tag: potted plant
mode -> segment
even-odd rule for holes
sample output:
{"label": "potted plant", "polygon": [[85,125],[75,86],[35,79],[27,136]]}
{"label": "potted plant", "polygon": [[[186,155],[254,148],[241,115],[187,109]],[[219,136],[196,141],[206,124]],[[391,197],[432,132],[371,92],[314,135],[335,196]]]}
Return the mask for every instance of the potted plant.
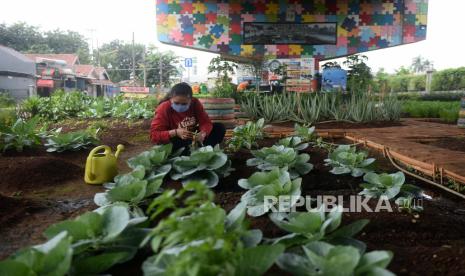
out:
{"label": "potted plant", "polygon": [[234,73],[234,70],[238,67],[235,63],[225,60],[220,56],[219,56],[211,60],[208,69],[208,73],[216,73],[217,79],[215,83],[215,87],[211,93],[212,97],[200,99],[206,111],[209,115],[212,121],[222,123],[228,128],[233,128],[235,125],[235,112],[234,114],[236,86],[230,82],[231,80],[230,75]]}

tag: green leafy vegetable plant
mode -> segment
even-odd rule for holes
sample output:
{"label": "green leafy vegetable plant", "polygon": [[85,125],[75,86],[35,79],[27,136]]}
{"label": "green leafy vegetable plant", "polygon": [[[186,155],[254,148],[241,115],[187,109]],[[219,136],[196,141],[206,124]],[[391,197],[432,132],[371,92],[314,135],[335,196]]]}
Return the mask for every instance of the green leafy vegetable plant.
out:
{"label": "green leafy vegetable plant", "polygon": [[416,198],[423,197],[423,192],[419,187],[409,184],[405,184],[405,177],[404,173],[399,171],[399,172],[391,174],[384,173],[378,174],[371,172],[366,174],[363,179],[366,182],[360,185],[364,189],[358,194],[376,198],[381,198],[392,199],[397,198],[395,202],[401,210],[414,211],[420,211],[422,210],[421,206],[414,206],[413,201]]}
{"label": "green leafy vegetable plant", "polygon": [[280,243],[290,247],[297,245],[302,245],[314,241],[325,240],[332,243],[350,244],[356,246],[357,248],[364,249],[366,245],[352,237],[361,231],[370,221],[364,219],[356,221],[348,225],[341,227],[342,213],[342,206],[332,208],[328,214],[326,214],[326,207],[323,205],[318,208],[305,212],[275,213],[270,213],[270,219],[280,228],[290,233],[279,238],[273,239],[273,243]]}
{"label": "green leafy vegetable plant", "polygon": [[291,137],[283,138],[277,142],[277,145],[281,145],[288,148],[292,148],[297,151],[301,151],[306,149],[309,145],[309,143],[304,143],[302,139],[298,136],[293,136]]}
{"label": "green leafy vegetable plant", "polygon": [[316,139],[315,131],[315,127],[307,127],[296,123],[294,127],[295,132],[295,136],[300,137],[303,142],[310,142]]}
{"label": "green leafy vegetable plant", "polygon": [[19,251],[8,259],[0,262],[0,275],[44,275],[57,276],[66,275],[70,269],[73,252],[71,245],[71,238],[66,231],[62,231],[53,238],[42,244],[27,248]]}
{"label": "green leafy vegetable plant", "polygon": [[0,125],[0,149],[4,152],[8,150],[13,149],[18,152],[22,152],[26,148],[32,148],[42,144],[38,133],[36,130],[38,126],[39,119],[40,118],[36,117],[29,120],[18,119],[11,127],[4,126]]}
{"label": "green leafy vegetable plant", "polygon": [[286,167],[280,169],[276,168],[268,172],[257,172],[247,179],[240,179],[238,185],[243,188],[248,190],[241,198],[241,202],[246,203],[248,215],[256,217],[263,215],[268,212],[271,207],[274,207],[280,211],[281,206],[274,206],[277,202],[266,202],[266,196],[277,198],[280,196],[289,196],[289,207],[294,206],[301,194],[301,178],[291,180],[290,173],[288,172]]}
{"label": "green leafy vegetable plant", "polygon": [[372,167],[375,160],[374,158],[368,158],[368,153],[364,151],[357,152],[356,146],[344,145],[340,145],[335,149],[329,153],[328,159],[325,160],[327,166],[332,166],[332,170],[330,172],[337,175],[350,173],[354,177],[359,177],[371,171],[372,171]]}
{"label": "green leafy vegetable plant", "polygon": [[97,145],[99,142],[98,135],[99,129],[94,129],[90,128],[86,130],[82,131],[78,131],[63,133],[61,131],[61,127],[53,132],[48,134],[46,140],[48,141],[44,144],[47,148],[47,152],[52,152],[77,151],[81,149],[87,148],[93,145]]}
{"label": "green leafy vegetable plant", "polygon": [[337,245],[336,246],[325,242],[315,241],[301,247],[301,252],[285,253],[279,257],[277,263],[280,268],[294,275],[310,276],[317,275],[338,276],[345,275],[370,276],[368,275],[394,276],[395,274],[386,269],[392,259],[393,255],[391,251],[372,251],[367,253],[361,252],[356,248],[351,246]]}
{"label": "green leafy vegetable plant", "polygon": [[142,203],[142,201],[156,193],[162,192],[160,188],[162,184],[164,176],[168,173],[168,168],[163,166],[160,170],[148,171],[142,166],[137,166],[132,172],[116,176],[113,183],[108,183],[104,186],[109,190],[103,193],[97,193],[94,197],[94,202],[99,206],[109,205],[116,202],[125,202],[130,204],[135,207]]}
{"label": "green leafy vegetable plant", "polygon": [[[154,212],[158,214],[157,209],[161,207],[165,210],[172,209],[171,214],[159,222],[150,235],[152,248],[155,255],[146,260],[143,265],[144,275],[263,275],[284,251],[284,246],[278,244],[274,245],[259,245],[263,235],[260,230],[249,230],[245,218],[245,204],[239,204],[228,214],[221,208],[213,204],[213,194],[206,186],[199,182],[188,182],[186,186],[175,194],[171,193],[162,200],[155,199],[148,212]],[[184,198],[187,191],[195,193]],[[167,198],[174,198],[181,201],[171,201]]]}
{"label": "green leafy vegetable plant", "polygon": [[205,146],[191,152],[190,156],[179,156],[173,160],[173,171],[170,176],[174,180],[182,179],[183,186],[190,181],[200,181],[210,188],[218,186],[219,176],[227,176],[231,170],[231,160],[229,160],[226,154],[218,147]]}
{"label": "green leafy vegetable plant", "polygon": [[263,171],[267,171],[271,170],[275,168],[281,168],[288,167],[290,175],[292,179],[296,178],[300,175],[304,175],[308,173],[313,169],[313,165],[307,162],[310,160],[310,156],[306,153],[299,154],[297,150],[281,145],[274,145],[271,147],[265,147],[259,150],[255,150],[251,151],[255,158],[247,159],[247,166],[257,166],[257,168]]}
{"label": "green leafy vegetable plant", "polygon": [[73,275],[94,275],[107,270],[116,264],[125,262],[133,258],[137,251],[141,242],[146,236],[150,230],[136,227],[147,219],[146,217],[131,217],[129,210],[124,205],[113,205],[92,212],[88,212],[72,220],[66,220],[48,227],[44,233],[47,238],[52,239],[66,232],[71,239],[71,245],[73,256],[71,267],[69,273]]}
{"label": "green leafy vegetable plant", "polygon": [[114,182],[103,185],[109,190],[103,193],[97,193],[94,198],[94,202],[99,206],[103,206],[118,202],[125,202],[131,204],[131,206],[136,207],[147,198],[157,193],[162,192],[161,187],[164,177],[169,173],[172,168],[171,161],[180,155],[181,150],[172,154],[172,144],[158,145],[147,151],[143,152],[127,161],[128,166],[133,169],[130,173],[115,176]]}
{"label": "green leafy vegetable plant", "polygon": [[248,121],[245,125],[238,126],[233,130],[233,134],[232,138],[228,142],[228,148],[233,151],[237,151],[241,148],[251,149],[253,147],[258,147],[257,140],[262,139],[264,136],[263,130],[264,126],[264,119],[262,118],[255,122]]}

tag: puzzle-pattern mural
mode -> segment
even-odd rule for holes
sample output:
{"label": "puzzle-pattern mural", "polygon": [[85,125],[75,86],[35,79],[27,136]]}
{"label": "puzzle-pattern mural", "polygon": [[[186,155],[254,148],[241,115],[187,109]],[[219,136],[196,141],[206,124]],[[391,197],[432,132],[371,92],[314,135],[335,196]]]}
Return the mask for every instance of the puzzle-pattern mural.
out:
{"label": "puzzle-pattern mural", "polygon": [[[311,0],[303,1],[291,0],[269,1],[260,0],[254,1],[194,1],[172,0],[157,0],[157,27],[158,39],[165,43],[230,55],[251,56],[264,56],[268,58],[288,58],[313,57],[319,60],[323,60],[420,41],[426,39],[428,0]],[[337,45],[243,45],[243,22],[289,22],[300,23],[323,22],[337,22]]]}

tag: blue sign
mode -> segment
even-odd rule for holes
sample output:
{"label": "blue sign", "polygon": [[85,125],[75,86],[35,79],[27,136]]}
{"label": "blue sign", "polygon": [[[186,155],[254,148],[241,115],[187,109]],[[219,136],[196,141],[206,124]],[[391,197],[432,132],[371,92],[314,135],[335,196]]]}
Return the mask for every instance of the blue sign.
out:
{"label": "blue sign", "polygon": [[346,90],[347,80],[347,71],[344,70],[339,68],[327,68],[329,69],[324,69],[322,75],[322,90],[325,91],[329,92],[336,91],[344,91]]}
{"label": "blue sign", "polygon": [[193,62],[192,58],[185,58],[185,67],[192,67]]}

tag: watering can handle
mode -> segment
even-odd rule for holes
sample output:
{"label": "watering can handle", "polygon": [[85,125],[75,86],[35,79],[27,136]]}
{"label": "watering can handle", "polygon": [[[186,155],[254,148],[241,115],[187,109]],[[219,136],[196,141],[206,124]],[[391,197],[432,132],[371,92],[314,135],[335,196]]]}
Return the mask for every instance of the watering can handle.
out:
{"label": "watering can handle", "polygon": [[[111,149],[109,146],[103,145],[95,148],[90,152],[89,156],[93,157],[97,152],[103,149],[105,150],[104,153],[106,155],[107,155],[111,153]],[[94,169],[95,168],[94,164],[94,160],[92,159],[90,163],[91,168],[90,169],[90,177],[91,179],[94,178],[95,174]]]}

